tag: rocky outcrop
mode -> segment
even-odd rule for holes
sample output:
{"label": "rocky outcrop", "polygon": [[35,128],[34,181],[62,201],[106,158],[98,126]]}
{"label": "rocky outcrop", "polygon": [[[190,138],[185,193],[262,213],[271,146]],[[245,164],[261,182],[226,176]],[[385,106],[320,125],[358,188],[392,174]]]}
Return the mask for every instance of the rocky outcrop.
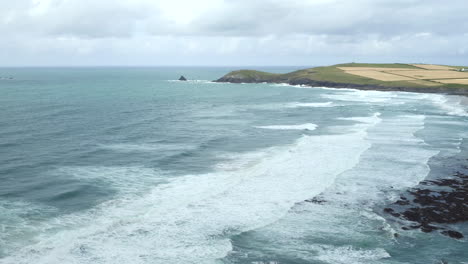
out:
{"label": "rocky outcrop", "polygon": [[[231,72],[216,80],[213,82],[244,83],[284,83],[292,85],[301,85],[313,87],[345,88],[364,90],[393,91],[400,91],[424,93],[441,93],[446,94],[468,96],[468,88],[464,87],[458,87],[458,88],[439,86],[411,87],[379,85],[357,84],[355,83],[339,82],[331,80],[315,80],[312,78],[297,76],[295,74],[296,72],[285,74],[274,74],[265,72],[249,70],[240,70]],[[309,71],[313,75],[313,71]]]}
{"label": "rocky outcrop", "polygon": [[181,78],[177,79],[180,81],[187,81],[187,80],[183,75],[179,77]]}
{"label": "rocky outcrop", "polygon": [[414,229],[419,229],[424,232],[431,232],[435,230],[442,230],[441,234],[449,236],[453,238],[460,239],[464,237],[462,233],[447,228],[446,224],[451,224],[468,221],[468,183],[468,176],[458,171],[453,177],[445,179],[435,180],[429,180],[421,182],[418,187],[409,190],[405,196],[401,196],[399,200],[384,209],[384,212],[401,219],[413,222],[413,224],[401,227],[405,230]]}

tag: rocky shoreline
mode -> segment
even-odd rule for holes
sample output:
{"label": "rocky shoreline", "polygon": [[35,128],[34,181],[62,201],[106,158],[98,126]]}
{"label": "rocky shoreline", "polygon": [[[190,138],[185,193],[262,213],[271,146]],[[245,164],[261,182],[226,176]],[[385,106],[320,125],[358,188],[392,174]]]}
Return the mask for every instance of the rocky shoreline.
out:
{"label": "rocky shoreline", "polygon": [[[442,234],[456,239],[460,239],[467,235],[455,230],[447,225],[468,221],[468,175],[461,172],[457,172],[449,178],[423,181],[417,186],[409,190],[404,194],[395,202],[383,209],[384,212],[400,220],[403,220],[402,230],[419,229],[424,232],[431,232],[437,230]],[[404,224],[409,222],[411,224]]]}
{"label": "rocky shoreline", "polygon": [[301,85],[313,87],[345,88],[351,89],[364,90],[389,91],[401,91],[405,92],[428,93],[439,93],[451,95],[455,95],[468,96],[468,89],[464,88],[458,88],[456,89],[444,87],[426,87],[422,88],[416,87],[398,87],[374,85],[367,85],[348,83],[344,83],[329,81],[320,81],[308,79],[297,79],[273,78],[274,79],[269,78],[241,77],[242,76],[237,77],[227,75],[213,81],[215,82],[238,83],[274,83],[278,84],[283,83],[291,85]]}

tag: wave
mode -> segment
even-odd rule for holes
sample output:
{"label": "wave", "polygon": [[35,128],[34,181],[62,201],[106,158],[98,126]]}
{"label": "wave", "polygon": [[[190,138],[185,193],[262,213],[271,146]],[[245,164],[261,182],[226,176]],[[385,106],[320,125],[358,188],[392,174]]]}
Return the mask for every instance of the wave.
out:
{"label": "wave", "polygon": [[48,172],[51,176],[58,175],[65,175],[69,178],[84,181],[93,182],[93,185],[104,185],[104,187],[110,187],[122,193],[138,193],[145,189],[147,189],[157,184],[167,182],[167,173],[150,168],[140,167],[117,167],[113,166],[109,167],[97,166],[67,166]]}
{"label": "wave", "polygon": [[342,101],[358,102],[375,103],[383,103],[388,102],[397,96],[397,92],[393,92],[385,91],[386,92],[379,91],[375,91],[353,90],[348,91],[344,91],[339,93],[327,94],[322,94],[323,99],[324,98]]}
{"label": "wave", "polygon": [[279,125],[261,126],[256,126],[254,127],[264,129],[279,130],[315,130],[317,127],[317,125],[312,123],[305,123],[307,124],[295,125]]}
{"label": "wave", "polygon": [[134,144],[126,144],[120,143],[122,144],[101,144],[100,147],[104,149],[107,149],[122,152],[143,152],[166,151],[182,151],[193,150],[197,148],[197,146],[192,146],[184,144],[170,144],[156,143]]}
{"label": "wave", "polygon": [[332,103],[334,102],[324,102],[308,103],[304,103],[297,102],[288,104],[287,105],[286,107],[291,108],[314,107],[331,107],[336,106]]}
{"label": "wave", "polygon": [[[43,224],[41,236],[36,238],[37,244],[23,247],[8,257],[3,259],[4,263],[114,263],[118,262],[139,263],[214,263],[232,250],[230,236],[266,226],[280,219],[297,203],[320,193],[333,184],[335,177],[358,164],[360,155],[372,145],[366,140],[367,132],[376,123],[370,123],[353,133],[338,135],[302,136],[295,144],[262,150],[260,155],[239,156],[238,159],[248,159],[237,168],[227,170],[220,168],[211,173],[168,178],[168,182],[154,186],[145,194],[137,194],[127,193],[116,199],[104,203],[90,210],[57,218]],[[141,173],[148,173],[150,179],[152,173],[142,168],[126,169],[125,178],[141,178]],[[109,173],[112,181],[122,181],[111,176],[116,173]],[[97,171],[93,174],[102,174]]]}
{"label": "wave", "polygon": [[468,117],[468,100],[464,97],[457,96],[437,95],[432,95],[430,98],[435,105],[446,112],[449,115],[465,117]]}
{"label": "wave", "polygon": [[[16,252],[16,248],[23,244],[25,241],[24,237],[31,237],[40,233],[39,219],[43,219],[50,215],[56,214],[57,210],[56,208],[41,205],[41,206],[24,201],[18,200],[12,200],[0,199],[0,258],[0,262],[2,261],[2,257]],[[29,241],[26,243],[30,243],[33,241]]]}
{"label": "wave", "polygon": [[191,79],[186,81],[174,80],[165,80],[168,82],[186,83],[194,83],[211,84],[223,84],[223,83],[211,81],[209,80],[199,80]]}
{"label": "wave", "polygon": [[[335,176],[335,181],[318,195],[311,195],[312,199],[298,204],[283,218],[272,224],[243,235],[243,239],[251,242],[251,248],[258,248],[261,253],[264,248],[269,252],[273,252],[264,245],[275,245],[274,254],[289,254],[289,252],[301,252],[297,258],[309,263],[321,262],[330,263],[375,263],[391,256],[384,249],[395,236],[396,232],[386,220],[375,211],[377,205],[389,201],[394,201],[399,197],[400,191],[417,184],[427,176],[430,170],[428,165],[429,159],[438,153],[414,134],[424,128],[426,118],[422,115],[397,116],[381,120],[376,114],[370,117],[357,117],[353,119],[359,122],[358,127],[370,123],[375,124],[367,128],[364,140],[371,146],[360,154],[358,163]],[[239,255],[248,254],[249,248],[245,252],[240,249]],[[385,238],[379,242],[375,237]]]}
{"label": "wave", "polygon": [[358,249],[348,246],[335,247],[327,245],[315,246],[319,255],[317,259],[326,263],[343,264],[356,263],[354,264],[365,263],[369,263],[374,262],[378,260],[391,257],[389,256],[391,255],[382,248],[372,249],[368,250],[362,249]]}

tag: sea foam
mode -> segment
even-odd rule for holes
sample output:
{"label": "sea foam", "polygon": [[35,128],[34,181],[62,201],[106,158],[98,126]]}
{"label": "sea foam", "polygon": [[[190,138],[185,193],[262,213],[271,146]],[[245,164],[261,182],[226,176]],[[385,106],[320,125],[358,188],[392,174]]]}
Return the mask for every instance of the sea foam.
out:
{"label": "sea foam", "polygon": [[264,129],[281,130],[315,130],[317,127],[317,125],[312,123],[305,123],[307,124],[293,125],[279,125],[261,126],[256,126],[254,127]]}
{"label": "sea foam", "polygon": [[[268,225],[278,220],[298,202],[320,193],[333,184],[336,176],[352,168],[358,163],[360,155],[372,145],[366,140],[366,130],[375,125],[380,118],[373,116],[374,121],[351,133],[339,135],[303,136],[292,145],[263,150],[266,154],[233,170],[219,169],[212,173],[185,176],[173,178],[167,183],[157,185],[145,194],[126,194],[117,199],[106,202],[86,212],[73,214],[54,219],[44,225],[42,234],[37,244],[27,246],[4,259],[5,263],[124,263],[152,263],[156,262],[173,263],[215,263],[217,259],[224,257],[232,248],[230,236]],[[139,170],[126,170],[138,174]]]}
{"label": "sea foam", "polygon": [[468,117],[468,103],[463,104],[462,101],[467,99],[458,96],[436,95],[432,95],[430,98],[434,104],[444,111],[449,115],[459,116],[464,117]]}
{"label": "sea foam", "polygon": [[[294,257],[313,263],[319,261],[327,263],[375,263],[379,260],[390,257],[389,253],[384,250],[385,246],[376,242],[376,237],[386,237],[385,241],[392,240],[396,232],[384,219],[374,212],[375,206],[383,201],[393,201],[398,198],[399,191],[415,185],[426,177],[429,171],[428,163],[429,159],[438,153],[425,144],[423,140],[415,136],[415,133],[424,127],[425,119],[424,115],[409,115],[380,119],[378,113],[370,117],[358,117],[348,118],[357,122],[356,127],[371,123],[375,124],[366,130],[365,141],[372,145],[360,155],[358,164],[335,176],[333,183],[308,202],[298,204],[284,217],[277,222],[245,235],[244,239],[251,241],[251,248],[262,248],[266,245],[275,244],[274,254],[287,256],[291,252],[299,252]],[[349,246],[351,245],[362,245],[362,247]]]}
{"label": "sea foam", "polygon": [[286,107],[291,108],[300,108],[313,107],[311,108],[320,107],[331,107],[336,106],[332,103],[334,102],[322,102],[306,103],[297,102],[288,104],[287,105]]}

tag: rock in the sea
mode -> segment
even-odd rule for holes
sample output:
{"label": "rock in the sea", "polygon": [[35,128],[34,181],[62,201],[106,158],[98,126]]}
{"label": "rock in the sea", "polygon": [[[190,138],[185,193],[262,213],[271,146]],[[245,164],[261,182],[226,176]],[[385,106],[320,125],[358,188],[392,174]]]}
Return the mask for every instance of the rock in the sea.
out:
{"label": "rock in the sea", "polygon": [[177,79],[180,81],[187,81],[187,80],[183,75],[179,77],[181,78]]}
{"label": "rock in the sea", "polygon": [[460,239],[464,237],[463,234],[462,234],[459,232],[451,230],[445,230],[447,231],[442,231],[441,233],[448,236],[456,239]]}
{"label": "rock in the sea", "polygon": [[422,232],[431,232],[435,230],[442,229],[442,234],[453,238],[459,239],[463,238],[463,234],[459,232],[451,230],[443,230],[447,228],[440,224],[451,224],[468,221],[468,205],[466,202],[468,199],[468,175],[458,172],[451,177],[443,179],[422,181],[419,186],[408,190],[406,196],[412,198],[409,199],[403,196],[397,201],[383,209],[384,212],[396,217],[411,221],[418,224],[401,227],[405,230],[420,228]]}

